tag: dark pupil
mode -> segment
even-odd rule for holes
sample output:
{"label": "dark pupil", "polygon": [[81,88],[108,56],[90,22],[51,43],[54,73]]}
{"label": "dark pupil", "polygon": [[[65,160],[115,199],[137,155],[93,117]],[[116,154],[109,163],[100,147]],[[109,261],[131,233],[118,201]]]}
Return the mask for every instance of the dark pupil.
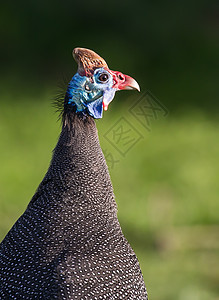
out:
{"label": "dark pupil", "polygon": [[107,81],[108,77],[108,75],[106,74],[102,74],[99,76],[99,80],[104,82]]}

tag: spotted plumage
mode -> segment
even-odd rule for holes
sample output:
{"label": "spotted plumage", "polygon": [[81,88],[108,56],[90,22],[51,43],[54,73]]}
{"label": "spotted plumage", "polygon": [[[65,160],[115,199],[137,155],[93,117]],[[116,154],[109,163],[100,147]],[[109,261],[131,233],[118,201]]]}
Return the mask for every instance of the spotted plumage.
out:
{"label": "spotted plumage", "polygon": [[0,299],[121,299],[147,299],[147,294],[137,257],[123,235],[117,217],[117,208],[107,166],[99,142],[98,135],[94,119],[85,105],[84,110],[78,110],[77,101],[73,105],[67,94],[65,101],[63,115],[63,125],[59,140],[54,150],[52,161],[44,178],[23,215],[17,221],[1,243],[0,250]]}

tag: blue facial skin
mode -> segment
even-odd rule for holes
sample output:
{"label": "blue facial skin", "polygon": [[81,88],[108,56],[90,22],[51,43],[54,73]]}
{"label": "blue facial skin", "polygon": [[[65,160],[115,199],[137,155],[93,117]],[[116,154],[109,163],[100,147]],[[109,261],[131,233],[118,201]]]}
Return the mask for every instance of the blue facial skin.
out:
{"label": "blue facial skin", "polygon": [[116,91],[113,87],[113,78],[111,74],[103,68],[99,68],[94,71],[93,77],[80,76],[77,72],[73,77],[70,82],[66,93],[66,97],[69,104],[76,105],[76,111],[78,112],[87,113],[96,119],[102,118],[103,112],[103,102],[108,105],[113,99]]}

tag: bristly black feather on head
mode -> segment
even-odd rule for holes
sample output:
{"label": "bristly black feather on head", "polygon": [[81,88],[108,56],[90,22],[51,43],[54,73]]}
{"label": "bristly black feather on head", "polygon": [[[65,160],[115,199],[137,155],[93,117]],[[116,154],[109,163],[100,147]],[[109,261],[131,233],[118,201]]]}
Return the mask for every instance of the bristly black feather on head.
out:
{"label": "bristly black feather on head", "polygon": [[55,93],[55,95],[52,100],[52,105],[55,109],[55,113],[56,111],[58,114],[58,119],[64,119],[65,111],[65,101],[66,93],[70,79],[69,79],[65,76],[63,76],[61,80],[60,79],[57,85],[57,89]]}

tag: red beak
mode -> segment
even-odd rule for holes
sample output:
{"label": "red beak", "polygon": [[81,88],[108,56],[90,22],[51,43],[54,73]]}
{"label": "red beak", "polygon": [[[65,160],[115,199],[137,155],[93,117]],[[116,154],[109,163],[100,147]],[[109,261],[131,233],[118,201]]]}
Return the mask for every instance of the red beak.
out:
{"label": "red beak", "polygon": [[113,88],[117,89],[118,90],[128,90],[135,89],[139,91],[140,93],[140,89],[139,85],[136,80],[129,76],[117,71],[107,70],[113,75],[114,83]]}

